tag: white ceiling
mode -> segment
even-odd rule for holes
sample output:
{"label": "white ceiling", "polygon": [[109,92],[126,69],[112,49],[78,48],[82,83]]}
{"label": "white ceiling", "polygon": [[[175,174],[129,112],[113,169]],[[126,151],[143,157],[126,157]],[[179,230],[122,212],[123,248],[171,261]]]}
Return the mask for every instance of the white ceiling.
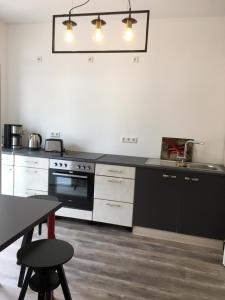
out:
{"label": "white ceiling", "polygon": [[[0,0],[0,20],[9,23],[26,23],[49,22],[53,14],[58,14],[67,13],[72,4],[76,5],[81,3],[85,0],[11,0]],[[133,9],[151,9],[151,18],[172,18],[195,17],[206,17],[225,16],[225,0],[132,0]],[[84,7],[77,10],[76,13],[85,12],[126,10],[128,7],[128,0],[90,0],[90,2]]]}

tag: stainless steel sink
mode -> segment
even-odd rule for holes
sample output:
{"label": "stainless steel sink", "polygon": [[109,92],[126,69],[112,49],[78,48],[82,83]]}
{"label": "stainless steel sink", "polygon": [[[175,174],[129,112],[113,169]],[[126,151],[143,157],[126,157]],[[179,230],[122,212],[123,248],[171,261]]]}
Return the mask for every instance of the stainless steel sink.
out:
{"label": "stainless steel sink", "polygon": [[203,171],[207,171],[216,172],[225,173],[225,172],[222,166],[214,164],[200,163],[184,163],[184,165],[177,161],[162,160],[154,158],[150,158],[144,163],[147,165],[171,167],[187,169],[199,170]]}
{"label": "stainless steel sink", "polygon": [[187,166],[185,166],[189,169],[194,169],[206,171],[211,171],[220,172],[224,173],[224,169],[219,165],[209,164],[193,163],[187,163]]}
{"label": "stainless steel sink", "polygon": [[206,170],[217,171],[223,171],[222,168],[218,165],[211,164],[195,163],[187,163],[186,166],[187,168],[192,169]]}

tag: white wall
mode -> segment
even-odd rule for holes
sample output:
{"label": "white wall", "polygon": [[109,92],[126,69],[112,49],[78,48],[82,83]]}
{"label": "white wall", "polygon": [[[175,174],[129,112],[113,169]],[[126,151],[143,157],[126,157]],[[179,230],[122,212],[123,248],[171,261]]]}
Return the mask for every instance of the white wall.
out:
{"label": "white wall", "polygon": [[0,88],[1,98],[1,123],[4,123],[6,119],[7,111],[7,28],[5,24],[1,22],[0,23],[0,81],[1,85]]}
{"label": "white wall", "polygon": [[[51,54],[51,24],[17,25],[9,26],[9,47],[8,63],[9,67],[8,102],[8,113],[10,122],[20,122],[30,131],[40,132],[44,137],[48,137],[51,130],[60,131],[66,144],[67,148],[109,153],[145,156],[159,156],[162,136],[195,138],[205,141],[206,146],[196,146],[195,160],[217,162],[221,163],[223,158],[225,126],[225,18],[189,18],[184,19],[153,19],[150,25],[149,50],[148,54],[140,54],[140,64],[132,64],[132,54],[102,54],[94,55],[95,60],[94,64],[88,63],[88,55],[82,54]],[[122,144],[119,139],[123,136],[133,136],[139,138],[139,143],[135,145]],[[43,64],[37,63],[37,56],[43,56]]]}

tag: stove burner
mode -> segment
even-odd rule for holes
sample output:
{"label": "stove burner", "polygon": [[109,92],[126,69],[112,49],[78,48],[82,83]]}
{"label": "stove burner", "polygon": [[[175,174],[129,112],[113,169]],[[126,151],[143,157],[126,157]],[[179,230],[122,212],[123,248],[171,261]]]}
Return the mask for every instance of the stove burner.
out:
{"label": "stove burner", "polygon": [[50,159],[50,168],[53,169],[59,170],[74,171],[86,173],[94,173],[95,169],[95,165],[96,164],[87,162],[79,161],[71,161],[55,159]]}

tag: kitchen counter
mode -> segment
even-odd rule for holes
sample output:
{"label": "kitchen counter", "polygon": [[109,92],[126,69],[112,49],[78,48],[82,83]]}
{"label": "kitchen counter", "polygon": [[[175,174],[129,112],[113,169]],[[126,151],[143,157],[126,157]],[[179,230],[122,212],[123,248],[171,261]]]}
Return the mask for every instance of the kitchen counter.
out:
{"label": "kitchen counter", "polygon": [[174,161],[169,161],[157,159],[153,158],[155,159],[148,159],[152,161],[144,166],[147,167],[145,168],[168,170],[182,172],[186,172],[203,174],[220,175],[225,176],[225,168],[223,165],[215,164],[211,164],[219,166],[219,170],[202,169],[194,168],[188,167],[190,168],[182,167],[178,167],[174,165]]}
{"label": "kitchen counter", "polygon": [[65,151],[62,156],[60,153],[46,152],[43,150],[30,150],[26,148],[25,148],[14,150],[2,148],[2,153],[5,154],[18,155],[25,156],[38,157],[52,159],[74,160],[79,161],[89,161],[94,162],[99,158],[103,156],[105,154],[97,153],[86,152],[72,151]]}
{"label": "kitchen counter", "polygon": [[108,154],[87,152],[71,151],[66,151],[62,157],[60,153],[45,152],[44,150],[30,150],[26,148],[15,150],[8,149],[2,148],[2,154],[12,154],[25,156],[38,157],[53,159],[71,160],[93,162],[103,164],[107,164],[137,167],[149,168],[153,169],[155,168],[159,169],[176,171],[181,172],[187,172],[205,174],[209,174],[216,175],[225,176],[225,170],[224,166],[220,165],[223,171],[224,172],[220,172],[209,170],[202,170],[198,169],[182,168],[171,166],[161,164],[159,159],[156,159],[154,164],[146,164],[147,159],[149,158],[143,157],[129,156]]}
{"label": "kitchen counter", "polygon": [[148,158],[131,156],[115,155],[110,154],[106,154],[97,160],[97,163],[106,164],[120,165],[127,166],[140,167],[144,167],[146,162]]}

